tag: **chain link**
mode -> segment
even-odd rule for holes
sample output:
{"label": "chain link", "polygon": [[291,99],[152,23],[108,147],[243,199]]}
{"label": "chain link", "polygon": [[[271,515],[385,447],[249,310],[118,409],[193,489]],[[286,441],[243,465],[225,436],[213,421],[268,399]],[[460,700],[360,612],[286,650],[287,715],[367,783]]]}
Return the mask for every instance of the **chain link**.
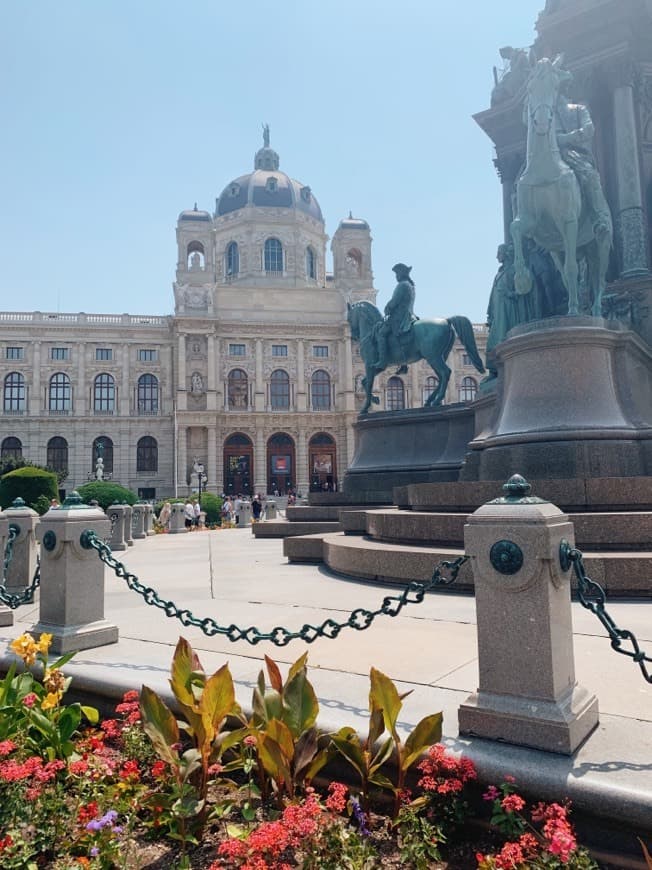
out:
{"label": "chain link", "polygon": [[14,543],[21,530],[15,525],[10,525],[4,556],[2,581],[0,584],[0,603],[5,605],[13,610],[24,604],[29,604],[33,603],[34,595],[40,584],[40,558],[37,557],[37,564],[34,576],[30,585],[26,587],[21,593],[14,594],[7,591],[6,584],[7,571],[12,560]]}
{"label": "chain link", "polygon": [[[577,581],[577,592],[579,601],[582,606],[596,615],[608,633],[611,641],[611,647],[617,652],[632,658],[640,667],[643,677],[648,683],[652,683],[652,675],[645,663],[652,663],[652,659],[641,650],[635,634],[627,629],[620,629],[605,609],[606,595],[602,587],[587,575],[584,566],[582,552],[575,548],[570,548],[567,555],[571,562]],[[622,648],[623,641],[631,644],[631,649]]]}
{"label": "chain link", "polygon": [[265,633],[254,626],[242,628],[234,624],[223,626],[210,617],[201,619],[193,615],[191,611],[177,607],[174,602],[160,598],[153,588],[145,586],[114,557],[109,547],[97,538],[93,530],[85,530],[81,536],[80,543],[84,548],[96,550],[101,561],[113,569],[116,575],[125,580],[128,588],[140,594],[147,604],[161,609],[168,617],[178,619],[183,625],[199,628],[206,636],[223,635],[233,642],[243,640],[254,646],[262,641],[269,641],[279,647],[286,646],[290,641],[300,639],[309,644],[321,637],[335,639],[343,628],[350,628],[361,631],[370,627],[376,617],[382,615],[396,617],[407,604],[418,604],[423,601],[427,592],[438,586],[448,586],[455,582],[461,567],[469,557],[464,555],[452,561],[442,561],[434,570],[431,580],[427,582],[412,581],[405,586],[400,595],[385,597],[378,609],[371,611],[361,608],[354,609],[345,621],[339,622],[329,618],[319,625],[304,624],[299,631],[292,631],[280,625]]}

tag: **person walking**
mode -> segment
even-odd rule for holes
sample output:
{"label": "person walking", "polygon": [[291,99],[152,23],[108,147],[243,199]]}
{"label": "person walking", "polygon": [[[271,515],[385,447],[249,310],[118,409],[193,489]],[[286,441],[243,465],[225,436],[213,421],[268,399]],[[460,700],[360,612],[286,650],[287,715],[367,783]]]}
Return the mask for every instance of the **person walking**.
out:
{"label": "person walking", "polygon": [[240,524],[240,520],[242,511],[242,498],[241,494],[238,494],[235,499],[234,506],[235,525],[237,526]]}
{"label": "person walking", "polygon": [[201,512],[201,508],[199,500],[193,501],[194,521],[194,526],[195,530],[199,530],[200,526]]}
{"label": "person walking", "polygon": [[192,502],[188,499],[184,506],[184,521],[185,527],[187,531],[191,531],[194,523],[194,508]]}
{"label": "person walking", "polygon": [[262,504],[261,495],[257,492],[252,500],[252,517],[254,522],[259,521],[262,513]]}

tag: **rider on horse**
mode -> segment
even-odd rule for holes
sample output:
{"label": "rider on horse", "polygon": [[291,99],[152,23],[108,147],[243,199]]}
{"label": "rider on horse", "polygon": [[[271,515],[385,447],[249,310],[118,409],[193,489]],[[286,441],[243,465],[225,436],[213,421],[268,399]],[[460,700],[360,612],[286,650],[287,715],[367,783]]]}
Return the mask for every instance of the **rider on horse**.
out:
{"label": "rider on horse", "polygon": [[[398,345],[405,352],[404,347],[414,321],[418,319],[413,312],[413,307],[415,299],[415,286],[410,276],[411,268],[399,262],[392,269],[396,275],[398,283],[390,300],[384,308],[385,318],[379,325],[375,334],[375,338],[378,351],[378,357],[374,364],[375,369],[381,371],[387,367],[390,335],[394,336]],[[407,371],[405,364],[401,364],[399,374]]]}

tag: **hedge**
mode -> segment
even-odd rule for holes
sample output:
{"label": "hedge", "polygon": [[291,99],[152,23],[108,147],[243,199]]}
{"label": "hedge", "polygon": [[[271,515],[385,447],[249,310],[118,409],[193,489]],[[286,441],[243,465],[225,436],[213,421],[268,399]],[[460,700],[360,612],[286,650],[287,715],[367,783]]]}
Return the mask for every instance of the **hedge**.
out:
{"label": "hedge", "polygon": [[216,495],[207,492],[203,492],[201,498],[201,509],[206,512],[206,517],[205,521],[207,525],[221,524],[221,515],[222,499]]}
{"label": "hedge", "polygon": [[89,504],[93,500],[97,501],[100,507],[105,511],[112,504],[125,502],[132,505],[138,501],[137,495],[131,490],[114,483],[105,481],[92,481],[77,488],[77,491],[85,504]]}
{"label": "hedge", "polygon": [[0,480],[0,504],[3,509],[9,508],[15,499],[21,497],[28,506],[34,508],[37,503],[43,506],[43,500],[39,501],[42,497],[46,497],[49,503],[53,499],[58,498],[57,477],[53,472],[30,466],[26,466],[4,474]]}

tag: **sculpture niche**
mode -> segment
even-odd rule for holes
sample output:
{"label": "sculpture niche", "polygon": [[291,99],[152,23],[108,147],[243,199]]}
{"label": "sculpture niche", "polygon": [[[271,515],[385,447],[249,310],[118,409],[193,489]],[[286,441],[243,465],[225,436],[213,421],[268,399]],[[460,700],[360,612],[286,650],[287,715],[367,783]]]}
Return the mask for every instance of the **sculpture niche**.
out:
{"label": "sculpture niche", "polygon": [[561,68],[562,57],[540,59],[533,68],[527,83],[526,111],[527,117],[527,160],[525,169],[517,183],[516,217],[510,226],[514,245],[517,293],[526,294],[531,290],[532,278],[526,264],[523,240],[529,237],[550,253],[563,279],[568,295],[568,315],[579,314],[578,275],[578,254],[586,258],[588,287],[593,296],[591,311],[594,316],[601,316],[606,275],[613,234],[612,221],[590,150],[594,127],[586,106],[569,104],[560,94],[560,86],[571,78],[571,74]]}
{"label": "sculpture niche", "polygon": [[392,364],[403,368],[409,363],[425,359],[438,377],[438,385],[424,403],[425,408],[440,405],[445,395],[451,372],[446,362],[457,335],[476,369],[482,374],[485,370],[476,346],[472,324],[466,317],[456,316],[445,319],[422,320],[413,318],[411,314],[411,304],[414,294],[408,295],[409,312],[394,302],[407,298],[404,285],[406,281],[413,285],[409,276],[409,268],[399,264],[394,267],[399,282],[385,310],[388,317],[383,317],[376,306],[366,301],[348,304],[347,320],[350,326],[352,339],[360,342],[360,354],[365,366],[365,375],[362,382],[365,393],[365,401],[360,413],[366,415],[371,404],[379,404],[379,398],[373,394],[374,378]]}

